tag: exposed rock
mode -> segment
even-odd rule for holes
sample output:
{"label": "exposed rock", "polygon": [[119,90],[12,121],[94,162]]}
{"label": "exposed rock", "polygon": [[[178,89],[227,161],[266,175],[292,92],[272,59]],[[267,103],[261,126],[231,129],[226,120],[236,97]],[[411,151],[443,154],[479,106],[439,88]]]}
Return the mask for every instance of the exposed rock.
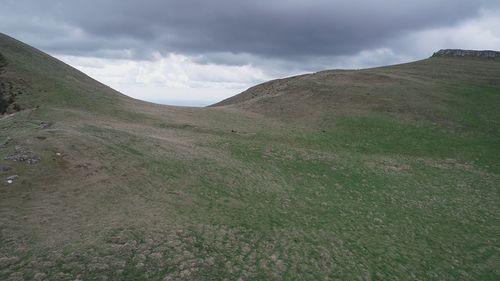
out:
{"label": "exposed rock", "polygon": [[31,165],[36,164],[41,160],[41,158],[33,153],[33,152],[29,151],[24,148],[20,146],[16,146],[15,148],[15,152],[12,154],[4,158],[6,160],[21,162],[25,162]]}
{"label": "exposed rock", "polygon": [[492,58],[494,59],[500,57],[500,52],[498,51],[486,50],[473,50],[451,49],[442,49],[435,53],[434,53],[432,57],[471,57]]}
{"label": "exposed rock", "polygon": [[18,178],[20,177],[17,175],[13,175],[8,177],[7,176],[6,180],[12,180],[12,181],[17,179]]}
{"label": "exposed rock", "polygon": [[43,129],[48,128],[53,124],[49,122],[49,123],[42,121],[41,120],[39,127],[39,128]]}

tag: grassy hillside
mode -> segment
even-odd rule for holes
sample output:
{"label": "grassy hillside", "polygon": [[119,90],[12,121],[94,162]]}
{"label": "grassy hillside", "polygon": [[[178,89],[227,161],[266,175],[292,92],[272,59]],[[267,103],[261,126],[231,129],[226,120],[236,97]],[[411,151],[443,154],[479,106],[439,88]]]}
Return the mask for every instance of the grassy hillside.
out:
{"label": "grassy hillside", "polygon": [[500,60],[496,59],[461,58],[451,57],[434,57],[430,59],[399,65],[354,71],[338,70],[328,71],[271,81],[254,87],[240,94],[213,105],[240,108],[284,120],[298,122],[308,126],[317,125],[328,127],[329,120],[323,120],[335,116],[349,116],[353,114],[372,114],[376,113],[409,120],[444,123],[453,121],[447,116],[447,111],[456,109],[457,96],[455,92],[461,92],[464,87],[476,86],[478,91],[496,91],[500,85]]}
{"label": "grassy hillside", "polygon": [[405,65],[358,71],[329,71],[271,82],[254,88],[215,107],[191,108],[154,105],[127,98],[66,65],[3,34],[0,38],[0,52],[6,61],[0,79],[23,92],[15,98],[21,109],[13,115],[3,115],[0,124],[0,280],[141,280],[498,280],[500,154],[500,62],[481,59],[435,58]]}

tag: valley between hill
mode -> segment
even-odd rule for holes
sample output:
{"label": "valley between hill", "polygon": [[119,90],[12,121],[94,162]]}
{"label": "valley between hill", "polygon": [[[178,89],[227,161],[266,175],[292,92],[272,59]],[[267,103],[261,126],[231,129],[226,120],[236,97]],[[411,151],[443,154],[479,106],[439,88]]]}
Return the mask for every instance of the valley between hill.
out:
{"label": "valley between hill", "polygon": [[5,35],[0,35],[0,53],[3,58],[0,80],[5,96],[12,97],[0,122],[0,280],[345,280],[499,280],[500,215],[500,61],[496,59],[463,57],[436,57],[406,64],[356,71],[332,70],[265,83],[211,107],[199,108],[163,106],[131,99],[51,57]]}

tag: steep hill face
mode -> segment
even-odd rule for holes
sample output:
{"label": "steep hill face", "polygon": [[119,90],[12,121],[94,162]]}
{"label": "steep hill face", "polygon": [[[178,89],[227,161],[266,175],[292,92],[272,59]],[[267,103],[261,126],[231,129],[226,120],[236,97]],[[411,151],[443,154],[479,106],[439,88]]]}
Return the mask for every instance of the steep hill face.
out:
{"label": "steep hill face", "polygon": [[0,280],[392,280],[499,280],[497,263],[500,166],[500,100],[498,62],[471,58],[434,58],[404,65],[357,71],[328,71],[265,83],[211,108],[188,108],[156,105],[128,98],[41,52],[4,35],[0,35],[2,93],[14,98],[0,118]]}
{"label": "steep hill face", "polygon": [[[309,126],[315,126],[319,123],[323,126],[329,126],[323,122],[334,117],[354,113],[373,113],[388,114],[399,118],[421,120],[432,122],[448,122],[442,113],[457,97],[451,93],[455,89],[468,85],[480,85],[484,87],[498,87],[500,83],[500,61],[477,57],[476,53],[470,57],[448,57],[449,52],[443,51],[444,56],[436,55],[430,59],[406,64],[363,70],[333,70],[272,81],[253,87],[242,93],[213,105],[232,108],[239,108],[284,120],[304,122]],[[481,54],[490,56],[490,52]]]}
{"label": "steep hill face", "polygon": [[8,36],[0,33],[0,53],[4,61],[0,77],[4,87],[3,92],[13,90],[16,95],[14,99],[19,108],[30,109],[45,105],[57,106],[69,108],[82,109],[89,111],[100,111],[112,108],[120,108],[120,103],[130,99],[56,59]]}

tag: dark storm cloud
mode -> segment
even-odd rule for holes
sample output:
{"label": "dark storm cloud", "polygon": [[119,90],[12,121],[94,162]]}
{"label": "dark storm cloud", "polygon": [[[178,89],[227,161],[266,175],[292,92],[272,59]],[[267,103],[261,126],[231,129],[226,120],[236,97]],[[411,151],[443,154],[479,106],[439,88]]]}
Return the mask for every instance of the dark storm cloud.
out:
{"label": "dark storm cloud", "polygon": [[387,0],[373,1],[349,0],[266,0],[241,1],[227,0],[185,0],[163,1],[159,0],[139,1],[123,0],[119,1],[103,0],[72,1],[68,0],[38,1],[3,1],[0,13],[3,32],[32,39],[32,43],[46,50],[63,54],[90,55],[105,57],[148,57],[154,52],[174,52],[202,57],[200,61],[214,59],[230,64],[239,62],[242,56],[220,55],[213,54],[247,54],[260,57],[284,59],[302,57],[317,57],[351,55],[363,50],[379,47],[389,40],[414,31],[452,25],[460,21],[477,16],[479,9],[499,6],[498,0],[423,0],[417,1]]}

